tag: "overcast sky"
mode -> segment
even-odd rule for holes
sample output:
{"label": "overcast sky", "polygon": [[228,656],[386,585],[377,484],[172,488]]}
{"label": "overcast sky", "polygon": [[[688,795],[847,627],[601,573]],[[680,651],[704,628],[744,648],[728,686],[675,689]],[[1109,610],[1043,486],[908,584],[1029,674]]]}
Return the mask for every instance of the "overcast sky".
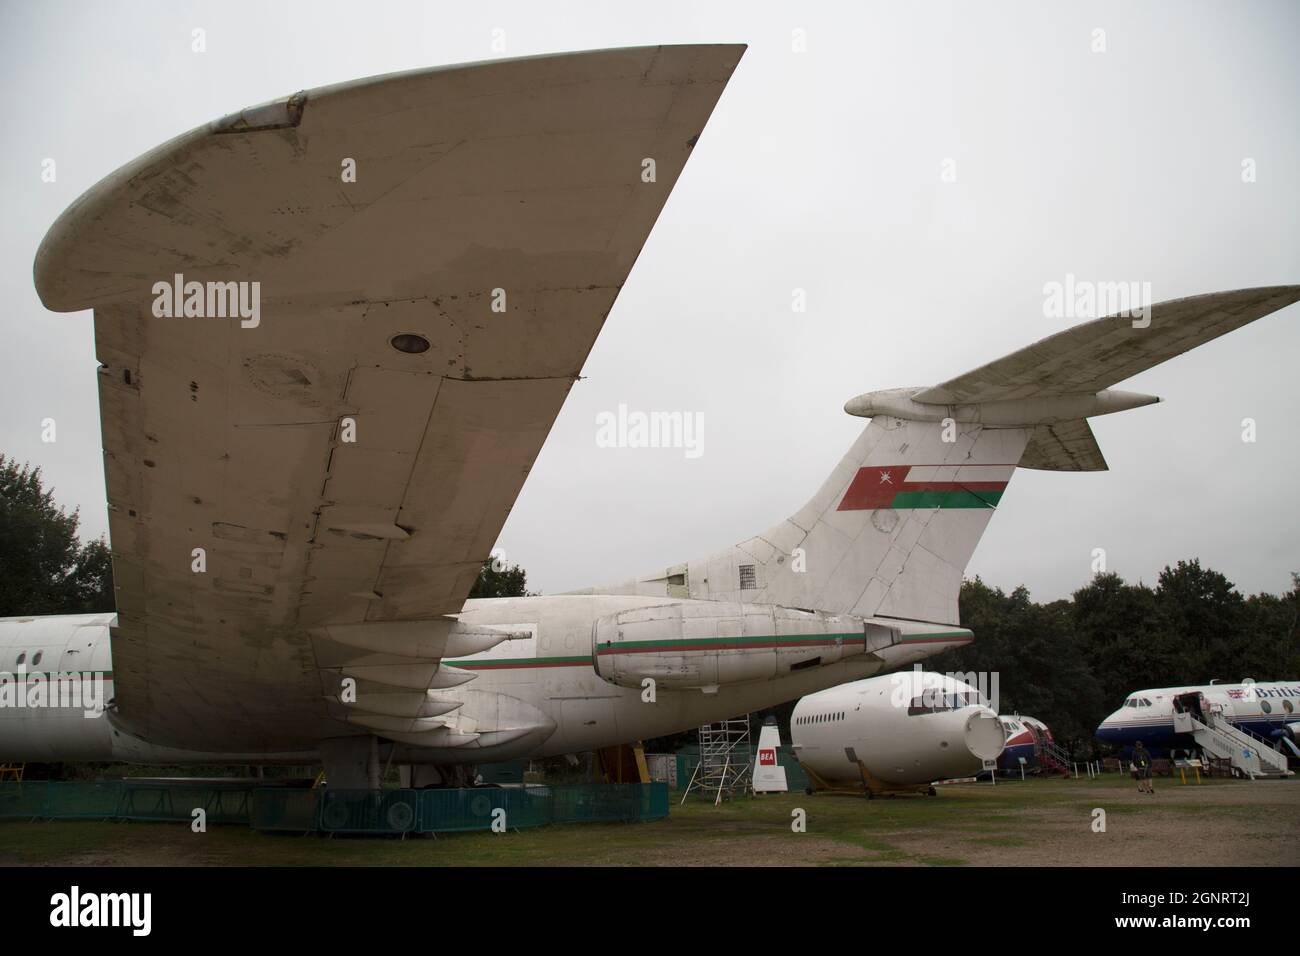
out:
{"label": "overcast sky", "polygon": [[[810,496],[866,423],[842,412],[844,400],[869,389],[934,384],[1075,323],[1044,317],[1044,283],[1080,280],[1150,282],[1154,300],[1243,287],[1300,282],[1300,5],[1292,2],[1004,3],[388,3],[0,3],[0,110],[6,146],[0,154],[0,296],[6,304],[0,365],[0,452],[41,466],[60,503],[79,508],[88,535],[106,531],[91,315],[46,313],[32,289],[32,257],[46,229],[72,200],[107,173],[170,137],[220,116],[298,90],[398,70],[495,58],[493,30],[503,30],[507,56],[662,43],[743,42],[750,45],[615,307],[504,530],[500,543],[545,593],[624,579],[731,545],[790,514]],[[1092,421],[1111,471],[1086,475],[1018,471],[968,570],[1007,590],[1024,582],[1038,600],[1065,596],[1088,580],[1094,548],[1105,547],[1111,570],[1152,583],[1163,565],[1197,556],[1248,592],[1285,590],[1300,561],[1296,514],[1299,306],[1294,306],[1130,381],[1123,387],[1162,395],[1166,403]],[[632,410],[702,413],[704,450],[598,448],[595,417],[624,403]],[[57,442],[41,442],[42,419],[57,420]],[[1240,440],[1244,417],[1257,420],[1257,442]],[[41,182],[43,159],[56,159],[57,181]],[[206,53],[191,51],[193,29],[206,30]],[[806,290],[807,311],[791,311],[793,289]]]}

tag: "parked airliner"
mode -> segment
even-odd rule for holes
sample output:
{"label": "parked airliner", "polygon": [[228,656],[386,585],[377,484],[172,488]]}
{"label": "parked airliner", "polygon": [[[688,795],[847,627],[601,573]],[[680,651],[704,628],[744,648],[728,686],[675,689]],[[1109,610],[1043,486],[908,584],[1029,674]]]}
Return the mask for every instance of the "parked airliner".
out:
{"label": "parked airliner", "polygon": [[1176,749],[1192,751],[1196,745],[1190,734],[1178,734],[1174,728],[1175,699],[1188,694],[1201,693],[1206,708],[1221,714],[1229,723],[1276,745],[1280,744],[1295,756],[1300,755],[1300,681],[1256,682],[1248,679],[1238,684],[1213,684],[1138,690],[1130,695],[1121,707],[1105,719],[1097,728],[1096,735],[1101,740],[1130,747],[1139,740],[1155,755]]}

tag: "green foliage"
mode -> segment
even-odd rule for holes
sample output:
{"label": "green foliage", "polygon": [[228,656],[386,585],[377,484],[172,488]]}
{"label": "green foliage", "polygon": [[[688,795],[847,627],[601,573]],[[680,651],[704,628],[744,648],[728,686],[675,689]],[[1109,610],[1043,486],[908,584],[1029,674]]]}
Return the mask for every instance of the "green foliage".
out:
{"label": "green foliage", "polygon": [[498,570],[494,559],[490,558],[484,562],[477,579],[469,595],[470,599],[485,598],[529,596],[530,592],[526,591],[526,571],[518,565],[502,566]]}
{"label": "green foliage", "polygon": [[78,538],[79,512],[67,513],[53,502],[52,491],[44,489],[39,468],[21,465],[0,454],[0,616],[82,613],[114,610],[111,561],[107,544],[101,539],[82,544]]}
{"label": "green foliage", "polygon": [[[951,651],[923,665],[929,670],[996,674],[999,709],[1005,713],[1018,711],[1046,721],[1062,746],[1088,741],[1097,722],[1088,723],[1088,714],[1105,707],[1105,699],[1092,674],[1084,652],[1075,639],[1070,602],[1058,601],[1043,605],[1033,602],[1023,585],[1008,593],[987,586],[979,578],[964,583],[961,595],[961,623],[975,633],[976,641],[967,647]],[[991,678],[987,690],[992,694]]]}
{"label": "green foliage", "polygon": [[962,625],[974,631],[976,642],[931,659],[926,669],[947,672],[987,671],[999,674],[999,711],[1034,716],[1048,724],[1059,744],[1079,755],[1090,754],[1100,747],[1093,735],[1096,726],[1135,688],[1206,684],[1212,679],[1237,682],[1248,676],[1261,681],[1291,679],[1300,674],[1300,648],[1296,636],[1300,597],[1300,577],[1293,575],[1293,589],[1281,596],[1262,594],[1243,597],[1223,575],[1191,559],[1163,569],[1154,589],[1141,583],[1128,585],[1114,573],[1098,575],[1066,601],[1037,605],[1022,586],[1007,594],[976,579],[964,582],[960,600]]}

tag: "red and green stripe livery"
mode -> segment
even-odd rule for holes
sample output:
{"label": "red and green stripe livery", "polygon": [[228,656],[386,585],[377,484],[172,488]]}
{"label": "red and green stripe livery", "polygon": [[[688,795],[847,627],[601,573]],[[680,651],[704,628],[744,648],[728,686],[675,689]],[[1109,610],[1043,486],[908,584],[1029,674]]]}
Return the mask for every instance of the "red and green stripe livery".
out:
{"label": "red and green stripe livery", "polygon": [[[895,465],[862,467],[858,470],[838,507],[838,511],[887,509],[963,509],[996,507],[1009,481],[1011,466],[920,466]],[[931,477],[938,471],[954,472],[961,477],[954,480],[935,480]]]}

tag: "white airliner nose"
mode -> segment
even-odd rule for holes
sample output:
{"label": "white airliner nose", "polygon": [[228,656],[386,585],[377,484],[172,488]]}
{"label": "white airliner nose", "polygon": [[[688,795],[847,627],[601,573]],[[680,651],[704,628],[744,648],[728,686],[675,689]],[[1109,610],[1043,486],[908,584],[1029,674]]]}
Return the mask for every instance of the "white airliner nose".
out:
{"label": "white airliner nose", "polygon": [[1005,734],[1003,726],[995,714],[977,711],[969,716],[965,724],[964,737],[967,748],[971,754],[982,760],[994,760],[1001,754],[1005,744]]}

